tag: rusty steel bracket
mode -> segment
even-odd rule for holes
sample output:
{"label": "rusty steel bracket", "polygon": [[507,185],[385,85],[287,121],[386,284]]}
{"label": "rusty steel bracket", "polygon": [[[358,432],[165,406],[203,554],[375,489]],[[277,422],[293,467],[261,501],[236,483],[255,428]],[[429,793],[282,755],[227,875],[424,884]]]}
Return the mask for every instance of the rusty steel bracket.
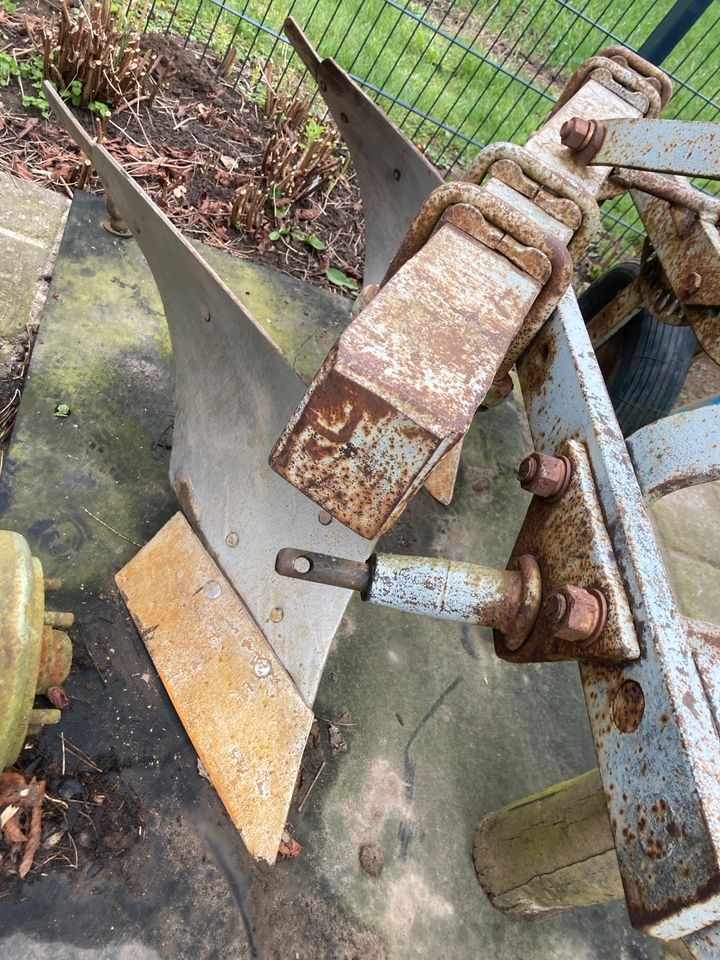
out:
{"label": "rusty steel bracket", "polygon": [[634,189],[631,195],[645,226],[650,241],[662,266],[665,277],[680,305],[683,321],[691,326],[702,348],[715,362],[720,364],[720,232],[713,219],[699,216],[683,223],[678,230],[677,209],[665,200]]}
{"label": "rusty steel bracket", "polygon": [[59,587],[59,581],[45,581],[40,561],[32,556],[28,543],[20,534],[3,529],[0,533],[0,683],[0,772],[15,762],[23,746],[29,728],[59,722],[61,714],[59,709],[34,706],[35,696],[61,686],[70,671],[72,656],[72,644],[66,633],[58,628],[71,626],[74,621],[73,614],[45,611],[45,590]]}
{"label": "rusty steel bracket", "polygon": [[[530,553],[538,562],[543,588],[543,602],[533,628],[522,645],[508,645],[502,634],[496,632],[495,649],[499,657],[514,662],[535,662],[584,659],[605,661],[635,659],[640,653],[632,616],[603,516],[586,452],[581,443],[570,439],[554,451],[555,457],[566,457],[569,463],[569,483],[560,496],[549,499],[536,495],[529,508],[510,558],[508,568],[513,569],[520,557]],[[546,601],[566,584],[601,593],[607,605],[607,614],[601,632],[590,640],[571,641],[556,635]]]}
{"label": "rusty steel bracket", "polygon": [[720,144],[716,122],[669,119],[664,120],[639,118],[633,119],[622,118],[604,120],[602,140],[588,162],[601,165],[633,168],[637,170],[700,177],[711,179],[720,179]]}
{"label": "rusty steel bracket", "polygon": [[684,306],[720,306],[720,233],[714,223],[701,218],[695,220],[691,229],[681,235],[671,214],[671,206],[667,201],[650,195],[640,190],[632,190],[631,195],[645,227],[649,238],[662,264],[671,286]]}
{"label": "rusty steel bracket", "polygon": [[[696,665],[686,626],[679,614],[637,478],[614,414],[574,296],[569,293],[521,362],[518,370],[530,426],[538,450],[553,454],[569,437],[583,442],[622,584],[631,606],[641,657],[617,663],[581,661],[580,670],[630,916],[634,926],[667,940],[685,935],[720,920],[720,741],[711,703]],[[672,815],[662,824],[657,815],[661,803]]]}
{"label": "rusty steel bracket", "polygon": [[657,117],[670,98],[672,91],[670,79],[664,72],[629,49],[619,46],[606,48],[580,66],[567,83],[547,119],[553,117],[578,91],[589,80],[595,80],[635,108],[642,116]]}
{"label": "rusty steel bracket", "polygon": [[[512,340],[534,303],[547,315],[571,279],[572,263],[566,249],[558,240],[484,188],[459,182],[436,188],[425,203],[390,266],[378,293],[345,331],[271,453],[272,468],[359,535],[373,539],[394,522],[440,460],[463,436],[494,380]],[[455,216],[441,223],[443,214],[454,206]]]}
{"label": "rusty steel bracket", "polygon": [[[559,141],[558,132],[574,108],[600,116],[635,116],[648,110],[648,98],[660,101],[658,90],[632,68],[603,59],[624,82],[646,90],[639,108],[592,78],[580,86],[521,152],[507,145],[484,154],[474,169],[477,179],[497,160],[516,163],[522,180],[505,166],[505,179],[492,175],[481,187],[461,181],[436,188],[412,222],[379,287],[343,334],[271,453],[272,468],[362,537],[376,536],[391,525],[446,454],[458,444],[494,380],[503,378],[547,320],[569,282],[567,243],[580,252],[597,217],[594,200],[611,170],[582,166]],[[450,244],[449,221],[478,247],[472,270],[468,253],[459,254],[459,233]],[[420,294],[431,278],[436,284],[438,323],[431,322],[428,296]],[[480,346],[472,315],[485,320],[482,358],[473,352]],[[514,277],[530,277],[541,284],[532,297]],[[532,176],[541,182],[532,199],[527,196]],[[439,474],[437,486],[447,490],[451,483]],[[461,364],[453,347],[463,341]],[[452,480],[453,464],[448,460],[446,472]],[[553,265],[548,277],[544,257]],[[491,258],[489,249],[503,257]]]}

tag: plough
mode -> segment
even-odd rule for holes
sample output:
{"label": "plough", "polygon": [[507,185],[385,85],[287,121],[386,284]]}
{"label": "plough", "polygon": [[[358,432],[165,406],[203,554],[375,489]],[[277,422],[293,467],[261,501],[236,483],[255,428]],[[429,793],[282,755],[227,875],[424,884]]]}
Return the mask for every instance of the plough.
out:
{"label": "plough", "polygon": [[[85,134],[50,85],[45,90],[54,112],[91,161],[155,275],[170,329],[176,369],[176,414],[170,473],[182,509],[117,576],[117,582],[199,756],[253,856],[275,862],[326,656],[352,590],[369,602],[493,628],[496,655],[513,663],[577,660],[598,757],[598,771],[492,815],[481,824],[474,851],[480,880],[496,906],[524,916],[624,894],[632,925],[664,940],[683,936],[697,956],[709,956],[720,933],[720,633],[715,625],[685,619],[677,608],[647,510],[649,502],[674,490],[720,477],[720,408],[708,404],[647,422],[625,439],[594,353],[644,308],[660,323],[685,327],[714,361],[720,363],[720,201],[691,186],[684,176],[720,175],[720,142],[715,125],[657,119],[672,93],[666,74],[622,46],[604,49],[575,72],[547,120],[524,146],[499,142],[481,150],[462,179],[446,181],[332,60],[320,60],[294,21],[285,30],[317,84],[353,156],[366,216],[365,285],[348,326],[308,387],[235,296],[104,149]],[[464,437],[478,411],[501,401],[511,390],[516,370],[535,450],[519,467],[518,480],[533,497],[505,569],[372,551],[423,485],[442,503],[450,502]],[[535,882],[546,860],[564,856],[549,832],[528,866],[523,898],[508,897],[497,861],[503,830],[524,807],[554,812],[575,802],[592,810],[587,843],[601,845],[613,876],[604,884],[585,882],[577,859],[564,864],[578,883],[565,898]],[[571,286],[573,269],[600,228],[599,202],[629,190],[648,233],[640,268],[585,319]],[[597,851],[588,848],[586,874]]]}

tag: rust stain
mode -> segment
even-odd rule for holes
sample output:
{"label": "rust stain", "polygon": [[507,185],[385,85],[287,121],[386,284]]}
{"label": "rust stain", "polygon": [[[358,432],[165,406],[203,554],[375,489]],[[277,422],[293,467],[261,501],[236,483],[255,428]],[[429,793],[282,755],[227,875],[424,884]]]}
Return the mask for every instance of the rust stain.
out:
{"label": "rust stain", "polygon": [[438,463],[464,435],[490,387],[515,332],[540,291],[541,284],[510,261],[451,224],[444,222],[418,253],[385,284],[342,335],[271,454],[270,463],[277,472],[356,533],[371,540],[392,524]]}
{"label": "rust stain", "polygon": [[[535,556],[541,573],[543,589],[543,602],[533,628],[525,642],[518,649],[512,650],[499,632],[495,633],[495,650],[501,658],[515,662],[536,662],[549,660],[585,659],[597,661],[619,661],[637,658],[640,652],[631,611],[615,559],[584,447],[576,441],[567,441],[555,454],[567,457],[572,467],[568,487],[558,499],[550,502],[539,497],[533,499],[512,553],[509,567],[521,555]],[[599,634],[581,644],[556,635],[553,611],[544,605],[550,596],[562,590],[568,583],[588,591],[599,591],[607,600],[607,618]]]}
{"label": "rust stain", "polygon": [[313,716],[256,623],[196,537],[182,513],[177,513],[117,575],[115,579],[175,708],[209,776],[250,854],[274,864],[285,823],[299,766]]}

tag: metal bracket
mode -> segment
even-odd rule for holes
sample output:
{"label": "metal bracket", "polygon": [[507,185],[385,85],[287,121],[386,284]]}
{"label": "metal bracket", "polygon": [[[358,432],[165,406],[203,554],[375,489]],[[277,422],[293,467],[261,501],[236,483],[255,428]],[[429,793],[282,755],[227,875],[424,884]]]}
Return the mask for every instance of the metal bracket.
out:
{"label": "metal bracket", "polygon": [[634,168],[640,170],[716,179],[720,179],[720,140],[716,122],[669,119],[665,120],[640,118],[636,119],[622,118],[603,120],[604,134],[599,150],[588,160],[591,164]]}
{"label": "metal bracket", "polygon": [[551,501],[536,496],[530,505],[507,568],[513,569],[519,557],[530,554],[535,557],[540,570],[544,601],[564,584],[599,591],[607,601],[607,619],[600,635],[588,642],[573,642],[557,637],[548,622],[548,613],[543,602],[536,621],[526,640],[517,648],[509,647],[501,633],[495,633],[495,651],[500,658],[515,662],[539,662],[555,660],[625,660],[637,658],[640,652],[631,612],[605,524],[586,452],[582,444],[571,440],[559,447],[553,454],[568,457],[571,470],[568,487],[560,497]]}
{"label": "metal bracket", "polygon": [[720,479],[720,406],[707,406],[671,415],[644,427],[629,437],[627,441],[628,450],[645,500],[650,503],[679,489]]}

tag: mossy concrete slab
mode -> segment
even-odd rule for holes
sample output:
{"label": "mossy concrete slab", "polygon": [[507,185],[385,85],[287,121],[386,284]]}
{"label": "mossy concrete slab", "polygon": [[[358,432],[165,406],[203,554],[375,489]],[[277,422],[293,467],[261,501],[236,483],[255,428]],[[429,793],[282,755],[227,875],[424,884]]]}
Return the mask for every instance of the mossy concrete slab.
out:
{"label": "mossy concrete slab", "polygon": [[[484,631],[351,603],[332,652],[315,707],[319,717],[342,720],[344,744],[327,745],[325,765],[303,809],[289,812],[303,854],[267,870],[251,862],[211,786],[198,775],[195,756],[113,584],[113,575],[177,508],[167,477],[172,414],[170,345],[154,285],[134,242],[115,239],[101,229],[102,203],[80,195],[73,206],[0,489],[4,525],[25,534],[49,573],[66,579],[57,605],[76,611],[78,662],[66,686],[73,707],[63,715],[63,734],[140,800],[145,824],[142,837],[121,857],[105,860],[101,870],[50,871],[4,899],[0,956],[224,958],[404,960],[408,958],[600,958],[672,956],[672,951],[629,930],[623,903],[569,913],[535,925],[507,919],[489,907],[474,877],[471,854],[474,826],[490,810],[593,766],[593,749],[576,665],[512,666],[498,661]],[[448,509],[421,493],[382,548],[504,565],[528,501],[513,475],[527,444],[517,404],[511,401],[479,417],[465,445],[457,496]],[[211,251],[209,259],[310,374],[347,320],[348,302]],[[360,866],[359,849],[375,843],[384,865],[373,879]],[[61,763],[59,730],[48,728],[40,741],[47,762]],[[70,417],[54,417],[58,402],[70,406]]]}
{"label": "mossy concrete slab", "polygon": [[69,207],[69,199],[35,184],[0,172],[0,352],[4,342],[23,334],[27,323],[33,321],[42,306],[47,289],[47,281],[43,279],[50,269]]}

